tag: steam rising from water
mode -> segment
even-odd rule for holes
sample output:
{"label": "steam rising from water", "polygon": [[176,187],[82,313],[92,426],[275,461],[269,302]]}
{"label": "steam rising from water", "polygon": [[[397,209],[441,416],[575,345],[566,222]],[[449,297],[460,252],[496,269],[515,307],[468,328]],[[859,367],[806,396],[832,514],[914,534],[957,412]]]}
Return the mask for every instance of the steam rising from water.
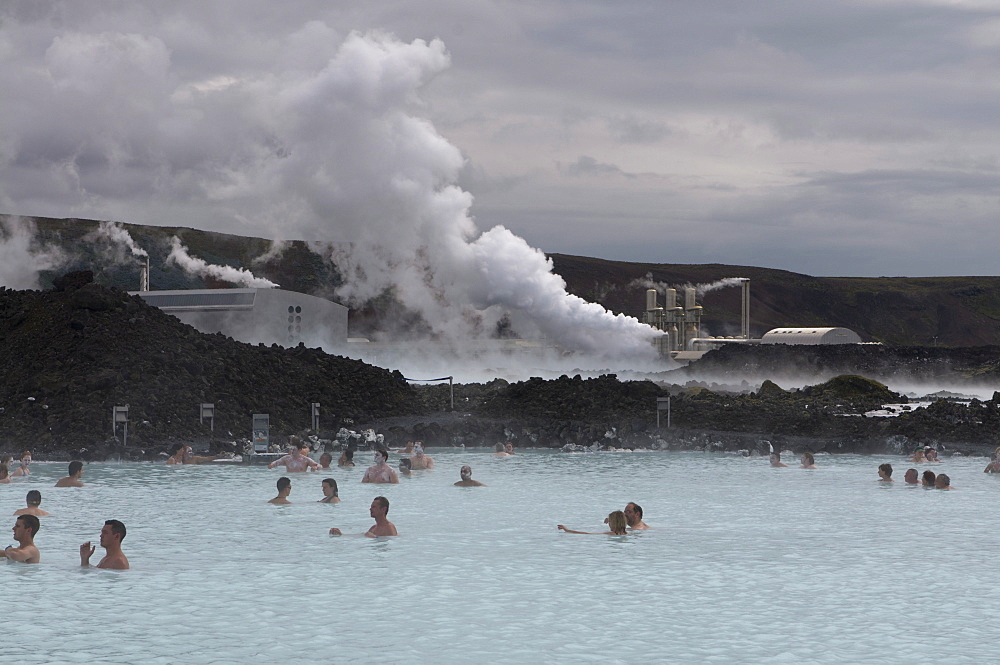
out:
{"label": "steam rising from water", "polygon": [[249,270],[209,264],[205,260],[189,256],[187,247],[183,245],[177,236],[172,236],[171,241],[171,250],[165,261],[166,265],[176,265],[189,275],[201,277],[208,277],[240,285],[249,288],[276,288],[280,286],[266,279],[255,277]]}

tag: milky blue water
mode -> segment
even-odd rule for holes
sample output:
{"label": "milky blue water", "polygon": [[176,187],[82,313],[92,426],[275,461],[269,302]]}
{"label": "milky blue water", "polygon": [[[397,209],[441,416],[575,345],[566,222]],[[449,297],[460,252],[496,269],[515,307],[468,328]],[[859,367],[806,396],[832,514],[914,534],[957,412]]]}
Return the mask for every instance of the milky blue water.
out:
{"label": "milky blue water", "polygon": [[[368,453],[359,453],[357,469],[293,475],[292,506],[269,506],[280,471],[257,467],[169,467],[147,464],[93,464],[86,467],[84,489],[51,487],[66,465],[33,463],[34,475],[0,487],[0,512],[21,508],[28,489],[41,489],[46,517],[36,539],[44,560],[37,566],[1,562],[6,661],[25,663],[351,663],[669,662],[674,663],[877,663],[946,660],[950,663],[1000,662],[1000,585],[995,584],[1000,478],[981,473],[987,459],[949,459],[933,467],[950,474],[955,492],[904,486],[905,461],[887,456],[818,456],[819,470],[770,469],[765,459],[701,453],[608,453],[571,455],[527,450],[513,458],[495,459],[485,450],[430,450],[438,466],[393,486],[360,484]],[[124,547],[134,569],[121,572],[79,568],[78,548],[110,518],[121,519],[129,527]],[[631,500],[640,503],[653,530],[621,537],[561,533],[556,523],[583,530],[603,530],[602,518]],[[369,504],[379,492],[388,497],[399,538],[330,537],[331,525],[358,534],[370,527]],[[342,504],[320,505],[320,480],[328,475],[339,481]],[[462,463],[489,487],[455,488]],[[876,467],[887,460],[897,467],[894,486],[876,482]]]}

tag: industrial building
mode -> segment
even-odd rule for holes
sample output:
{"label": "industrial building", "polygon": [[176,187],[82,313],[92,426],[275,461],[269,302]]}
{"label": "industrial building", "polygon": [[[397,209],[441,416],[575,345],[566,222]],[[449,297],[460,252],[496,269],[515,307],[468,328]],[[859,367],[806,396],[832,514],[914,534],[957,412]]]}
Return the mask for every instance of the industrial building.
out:
{"label": "industrial building", "polygon": [[857,344],[862,342],[859,335],[850,329],[839,327],[827,327],[825,328],[775,328],[764,334],[760,341],[761,344],[825,345],[840,344]]}
{"label": "industrial building", "polygon": [[348,331],[348,307],[317,297],[275,288],[236,288],[225,289],[142,291],[129,292],[143,298],[147,303],[175,316],[184,322],[205,333],[221,333],[241,342],[270,344],[275,343],[287,347],[296,346],[301,342],[310,347],[319,346],[330,352],[346,347]]}
{"label": "industrial building", "polygon": [[[749,327],[749,278],[735,278],[742,288],[741,301],[741,335],[732,337],[702,337],[701,332],[702,306],[697,303],[697,288],[686,287],[681,291],[671,288],[665,290],[664,307],[659,307],[657,290],[653,289],[646,290],[646,309],[643,320],[649,325],[666,333],[656,340],[661,354],[682,362],[695,360],[709,350],[728,344],[774,344],[807,345],[855,344],[861,343],[860,335],[846,328],[838,327],[808,328],[776,328],[768,332],[760,339],[751,339]],[[683,305],[678,300],[678,295],[682,295]]]}

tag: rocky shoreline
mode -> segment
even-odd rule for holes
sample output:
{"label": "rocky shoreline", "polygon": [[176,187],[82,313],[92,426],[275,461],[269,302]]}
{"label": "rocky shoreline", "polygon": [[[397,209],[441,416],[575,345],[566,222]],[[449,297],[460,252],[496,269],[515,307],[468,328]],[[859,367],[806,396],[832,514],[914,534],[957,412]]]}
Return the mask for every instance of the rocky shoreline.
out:
{"label": "rocky shoreline", "polygon": [[[242,344],[220,335],[203,334],[120,290],[94,285],[86,272],[61,277],[52,291],[0,291],[0,452],[17,456],[25,448],[46,459],[158,459],[180,440],[210,452],[239,452],[249,431],[251,413],[270,413],[272,440],[280,445],[288,435],[302,433],[333,442],[339,429],[375,429],[392,447],[418,438],[430,446],[489,446],[508,439],[517,446],[584,450],[624,448],[761,452],[769,443],[785,450],[820,452],[902,453],[918,445],[934,445],[945,453],[985,454],[1000,444],[1000,393],[985,401],[938,400],[925,409],[904,410],[894,418],[867,417],[863,414],[884,404],[908,401],[871,378],[902,370],[915,377],[997,379],[998,349],[926,349],[879,347],[732,347],[707,354],[703,360],[660,381],[621,381],[613,374],[587,379],[578,376],[454,386],[462,410],[450,413],[448,386],[411,386],[399,374],[314,349]],[[797,366],[839,375],[800,390],[784,390],[770,380],[745,388],[714,388],[691,379],[700,372],[721,376],[737,386],[749,376],[778,375]],[[112,434],[112,406],[129,404],[128,445]],[[656,399],[671,397],[671,428],[657,428]],[[321,403],[321,432],[309,432],[309,402]],[[199,420],[198,405],[215,403],[214,432]]]}

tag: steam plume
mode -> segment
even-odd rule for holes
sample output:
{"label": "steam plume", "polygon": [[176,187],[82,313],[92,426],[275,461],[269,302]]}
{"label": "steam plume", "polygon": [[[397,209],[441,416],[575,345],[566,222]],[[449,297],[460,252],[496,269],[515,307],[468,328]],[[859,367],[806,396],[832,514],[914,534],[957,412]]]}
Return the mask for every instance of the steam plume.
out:
{"label": "steam plume", "polygon": [[41,243],[36,237],[37,229],[32,221],[18,218],[0,218],[0,286],[16,289],[40,289],[40,271],[56,269],[66,261],[66,254],[56,246]]}
{"label": "steam plume", "polygon": [[93,242],[101,242],[109,245],[108,260],[115,264],[134,263],[139,258],[145,258],[149,256],[145,250],[138,246],[123,225],[117,222],[102,221],[94,232],[88,234],[84,239]]}
{"label": "steam plume", "polygon": [[178,236],[172,236],[171,241],[171,250],[165,261],[165,265],[176,265],[189,275],[201,277],[209,277],[251,288],[276,288],[280,285],[263,278],[255,277],[249,270],[234,268],[230,266],[221,266],[209,264],[203,259],[191,257],[188,252],[188,248],[182,244]]}

